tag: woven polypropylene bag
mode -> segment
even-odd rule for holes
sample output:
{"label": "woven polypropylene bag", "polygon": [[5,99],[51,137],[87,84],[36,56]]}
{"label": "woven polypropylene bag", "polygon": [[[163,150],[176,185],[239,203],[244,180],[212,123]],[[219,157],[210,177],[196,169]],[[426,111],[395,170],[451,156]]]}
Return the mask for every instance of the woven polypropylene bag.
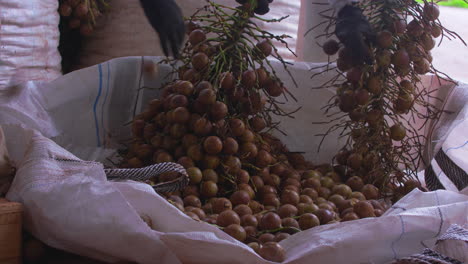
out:
{"label": "woven polypropylene bag", "polygon": [[57,49],[59,41],[59,16],[57,11],[58,5],[58,0],[29,0],[25,1],[13,0],[0,0],[0,91],[5,89],[8,86],[13,86],[27,81],[40,80],[49,81],[54,79],[61,75],[61,57]]}

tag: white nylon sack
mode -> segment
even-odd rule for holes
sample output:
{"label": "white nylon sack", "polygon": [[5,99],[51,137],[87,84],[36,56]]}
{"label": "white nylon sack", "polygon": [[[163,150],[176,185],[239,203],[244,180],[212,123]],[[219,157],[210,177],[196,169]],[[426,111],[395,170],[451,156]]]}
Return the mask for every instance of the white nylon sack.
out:
{"label": "white nylon sack", "polygon": [[[79,62],[76,64],[76,69],[87,67],[101,63],[114,58],[128,56],[162,56],[163,54],[157,34],[152,28],[145,17],[139,0],[112,0],[109,11],[101,18],[92,36],[89,37],[84,40]],[[270,5],[271,12],[264,16],[264,18],[279,18],[290,14],[289,18],[280,23],[270,23],[258,22],[260,27],[274,34],[280,35],[285,34],[292,36],[287,41],[292,51],[295,51],[297,31],[297,26],[299,19],[300,1],[276,0]],[[185,17],[189,17],[199,8],[207,4],[204,0],[176,0]],[[234,0],[215,0],[214,2],[227,6],[234,7],[238,5]],[[296,58],[285,48],[279,48],[281,55],[288,59]]]}
{"label": "white nylon sack", "polygon": [[61,57],[58,51],[59,37],[59,26],[58,4],[58,0],[30,0],[26,1],[10,0],[1,0],[0,6],[0,92],[8,86],[13,86],[28,81],[49,81],[53,80],[61,75]]}
{"label": "white nylon sack", "polygon": [[[132,118],[134,109],[137,114],[157,92],[139,87],[159,87],[170,69],[163,65],[154,72],[144,72],[145,66],[156,59],[142,57],[117,59],[69,74],[49,83],[31,82],[17,88],[16,92],[0,98],[0,124],[17,124],[4,126],[7,145],[13,164],[19,169],[7,198],[24,203],[26,215],[25,225],[30,232],[48,245],[86,256],[106,261],[127,260],[145,264],[157,261],[161,263],[267,263],[245,245],[236,241],[213,226],[191,220],[159,196],[147,185],[131,182],[107,182],[101,163],[91,162],[67,162],[62,159],[103,160],[114,152],[119,143],[130,136],[129,127],[123,125]],[[415,190],[397,204],[382,217],[323,226],[299,233],[280,243],[286,250],[286,263],[329,263],[385,263],[395,259],[419,253],[426,247],[433,247],[438,236],[454,223],[462,226],[468,222],[468,189],[462,193],[443,191],[424,193]],[[291,136],[282,138],[292,150],[312,148],[306,155],[316,162],[328,162],[341,145],[332,134],[318,157],[315,152],[319,139],[311,136],[323,129],[310,123],[324,117],[320,109],[334,91],[330,90],[309,90],[311,70],[318,64],[296,63],[290,68],[298,83],[304,84],[300,89],[290,88],[300,103],[289,102],[285,107],[293,110],[299,103],[306,107],[296,115],[297,120],[282,120]],[[278,63],[273,63],[288,87],[293,86]],[[151,218],[152,231],[140,217]],[[62,147],[46,137],[53,137]],[[321,78],[330,78],[326,73]]]}
{"label": "white nylon sack", "polygon": [[[37,132],[17,126],[6,126],[5,131],[9,148],[14,148],[12,159],[20,165],[13,184],[7,196],[9,200],[23,203],[25,207],[25,227],[35,236],[50,246],[100,260],[112,262],[120,260],[131,261],[144,264],[159,263],[271,263],[262,259],[247,246],[235,240],[213,226],[192,220],[156,194],[148,185],[129,182],[113,183],[106,180],[102,165],[92,162],[81,162],[59,161],[63,159],[79,159]],[[432,247],[440,234],[453,224],[467,224],[468,196],[447,191],[424,193],[415,190],[399,202],[382,217],[322,226],[301,232],[281,242],[286,251],[286,263],[310,263],[311,258],[316,263],[384,263],[392,260],[417,253],[425,247]],[[143,216],[151,219],[152,229],[142,220]]]}

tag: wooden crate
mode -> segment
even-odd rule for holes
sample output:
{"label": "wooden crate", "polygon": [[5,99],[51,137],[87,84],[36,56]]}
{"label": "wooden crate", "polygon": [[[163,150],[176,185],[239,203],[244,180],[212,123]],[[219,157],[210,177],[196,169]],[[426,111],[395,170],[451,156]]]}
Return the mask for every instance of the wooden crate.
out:
{"label": "wooden crate", "polygon": [[21,204],[7,201],[6,199],[0,198],[0,264],[17,264],[21,263],[22,220],[22,213],[23,209]]}

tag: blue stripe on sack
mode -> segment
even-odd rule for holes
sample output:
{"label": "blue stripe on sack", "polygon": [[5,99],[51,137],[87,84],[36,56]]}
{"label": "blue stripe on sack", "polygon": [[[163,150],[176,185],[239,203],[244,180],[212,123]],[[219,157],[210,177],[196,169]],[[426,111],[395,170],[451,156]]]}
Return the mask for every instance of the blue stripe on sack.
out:
{"label": "blue stripe on sack", "polygon": [[95,123],[96,128],[97,146],[100,147],[101,145],[99,133],[99,127],[98,123],[97,112],[96,111],[98,102],[101,95],[102,89],[102,68],[101,64],[98,65],[99,73],[99,87],[98,94],[95,100],[95,102],[93,108]]}
{"label": "blue stripe on sack", "polygon": [[107,79],[106,90],[104,100],[102,105],[101,114],[101,126],[103,129],[103,141],[105,141],[106,133],[106,129],[104,125],[104,111],[108,95],[110,86],[110,64],[108,61],[107,66]]}
{"label": "blue stripe on sack", "polygon": [[403,218],[400,214],[399,216],[401,223],[402,228],[400,236],[396,240],[392,242],[391,247],[393,253],[394,259],[397,259],[397,253],[395,249],[395,246],[397,242],[401,240],[405,232],[405,225],[403,219]]}
{"label": "blue stripe on sack", "polygon": [[462,145],[457,147],[453,147],[448,149],[445,151],[446,153],[451,150],[454,150],[459,149],[465,147],[468,143],[468,141],[467,141]]}
{"label": "blue stripe on sack", "polygon": [[437,207],[439,215],[441,221],[440,223],[438,232],[435,237],[436,237],[440,236],[444,222],[444,220],[442,212],[440,208],[440,202],[439,197],[437,192],[435,192],[436,199],[437,203]]}

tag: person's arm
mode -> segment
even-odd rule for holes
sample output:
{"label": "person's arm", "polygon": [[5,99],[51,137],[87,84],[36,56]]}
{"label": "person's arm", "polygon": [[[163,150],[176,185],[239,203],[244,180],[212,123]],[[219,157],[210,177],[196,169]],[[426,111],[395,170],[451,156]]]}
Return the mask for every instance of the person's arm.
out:
{"label": "person's arm", "polygon": [[181,10],[174,0],[140,0],[141,5],[147,18],[151,25],[158,34],[160,39],[161,46],[165,55],[168,56],[178,57],[182,45],[184,40],[185,31],[185,27]]}

